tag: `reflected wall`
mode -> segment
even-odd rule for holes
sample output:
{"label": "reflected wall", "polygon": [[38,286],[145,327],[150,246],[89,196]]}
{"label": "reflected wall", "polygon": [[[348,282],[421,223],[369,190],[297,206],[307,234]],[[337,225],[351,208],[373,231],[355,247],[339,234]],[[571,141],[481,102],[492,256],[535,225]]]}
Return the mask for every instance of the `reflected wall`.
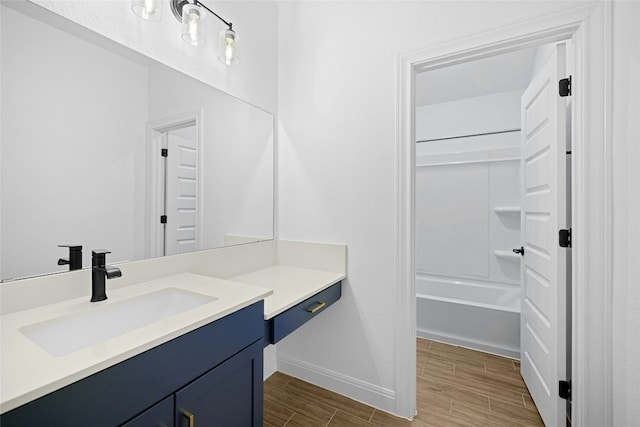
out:
{"label": "reflected wall", "polygon": [[111,249],[110,262],[132,261],[158,255],[149,251],[149,221],[154,220],[149,204],[150,148],[153,143],[148,125],[160,119],[191,111],[201,112],[199,203],[198,214],[201,220],[198,248],[205,249],[223,246],[227,242],[247,242],[273,238],[273,115],[106,39],[97,45],[2,4],[2,36],[1,223],[0,279],[5,280],[67,270],[56,261],[67,255],[60,244],[79,244],[84,246],[84,266],[90,265],[90,249],[102,248]]}

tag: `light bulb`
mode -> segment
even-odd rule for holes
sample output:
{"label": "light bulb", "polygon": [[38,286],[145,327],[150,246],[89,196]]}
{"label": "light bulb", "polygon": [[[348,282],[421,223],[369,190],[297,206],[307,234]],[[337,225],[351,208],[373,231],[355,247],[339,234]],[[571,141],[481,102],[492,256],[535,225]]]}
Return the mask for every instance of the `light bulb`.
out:
{"label": "light bulb", "polygon": [[203,46],[206,42],[206,14],[203,8],[200,7],[195,4],[184,4],[182,11],[182,39],[186,42],[194,46]]}
{"label": "light bulb", "polygon": [[151,15],[155,13],[158,7],[158,5],[156,1],[152,0],[144,0],[145,11],[149,14]]}
{"label": "light bulb", "polygon": [[220,34],[220,56],[218,57],[219,61],[227,65],[233,65],[238,63],[238,39],[237,35],[233,30],[229,29],[224,29]]}
{"label": "light bulb", "polygon": [[197,40],[198,34],[199,16],[194,13],[190,13],[189,16],[188,22],[190,39],[193,40]]}

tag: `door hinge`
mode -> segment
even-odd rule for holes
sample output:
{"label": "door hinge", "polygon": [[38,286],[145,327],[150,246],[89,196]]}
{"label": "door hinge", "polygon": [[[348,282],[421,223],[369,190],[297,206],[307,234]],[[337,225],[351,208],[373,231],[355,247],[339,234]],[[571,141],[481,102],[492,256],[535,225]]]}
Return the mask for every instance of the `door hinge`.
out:
{"label": "door hinge", "polygon": [[570,400],[571,398],[571,383],[570,381],[566,381],[560,380],[559,383],[559,397],[563,399]]}
{"label": "door hinge", "polygon": [[572,244],[572,237],[571,228],[567,229],[563,229],[559,230],[559,246],[565,248],[569,247],[570,248]]}
{"label": "door hinge", "polygon": [[167,215],[161,215],[160,219],[160,223],[162,224],[166,224],[167,222]]}
{"label": "door hinge", "polygon": [[572,94],[572,77],[570,76],[566,78],[559,80],[559,96],[564,97],[573,95]]}
{"label": "door hinge", "polygon": [[168,149],[164,148],[162,148],[161,151],[161,156],[164,157],[168,157]]}

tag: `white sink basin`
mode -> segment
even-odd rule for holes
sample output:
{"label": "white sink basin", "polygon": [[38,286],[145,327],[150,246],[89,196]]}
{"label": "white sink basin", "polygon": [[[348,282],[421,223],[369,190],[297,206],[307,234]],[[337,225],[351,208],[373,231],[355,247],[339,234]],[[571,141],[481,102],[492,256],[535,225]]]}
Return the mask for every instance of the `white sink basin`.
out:
{"label": "white sink basin", "polygon": [[33,324],[20,328],[20,332],[51,355],[56,357],[63,356],[81,349],[92,346],[155,322],[160,321],[216,300],[217,298],[176,288],[168,288],[122,301],[97,304],[89,310],[82,313],[65,316],[39,323]]}

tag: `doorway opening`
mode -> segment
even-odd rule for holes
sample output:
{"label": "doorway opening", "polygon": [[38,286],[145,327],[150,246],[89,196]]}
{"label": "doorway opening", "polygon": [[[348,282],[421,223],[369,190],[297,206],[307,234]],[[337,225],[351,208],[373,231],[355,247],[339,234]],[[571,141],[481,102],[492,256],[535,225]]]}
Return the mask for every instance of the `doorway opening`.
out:
{"label": "doorway opening", "polygon": [[612,226],[611,222],[612,196],[612,145],[611,124],[612,110],[611,47],[612,33],[610,3],[597,2],[568,8],[483,32],[435,44],[402,55],[398,57],[397,216],[397,261],[395,313],[395,390],[396,414],[412,419],[416,412],[416,353],[415,222],[414,209],[415,171],[414,84],[417,73],[506,53],[536,45],[571,39],[575,53],[574,74],[572,85],[572,127],[573,141],[571,160],[572,240],[572,296],[571,412],[573,425],[591,424],[606,425],[611,424],[613,386],[611,380],[611,304]]}
{"label": "doorway opening", "polygon": [[546,425],[559,425],[568,412],[562,408],[567,403],[559,400],[557,378],[570,381],[570,302],[570,261],[568,250],[557,247],[557,230],[570,228],[570,193],[571,107],[570,98],[558,94],[559,81],[574,71],[570,40],[530,47],[418,73],[415,78],[415,204],[416,336],[522,360],[523,377]]}
{"label": "doorway opening", "polygon": [[201,170],[200,166],[201,150],[200,112],[194,112],[155,121],[148,124],[147,158],[148,172],[147,184],[148,240],[147,255],[151,257],[170,255],[192,252],[200,249],[202,241],[201,218]]}

